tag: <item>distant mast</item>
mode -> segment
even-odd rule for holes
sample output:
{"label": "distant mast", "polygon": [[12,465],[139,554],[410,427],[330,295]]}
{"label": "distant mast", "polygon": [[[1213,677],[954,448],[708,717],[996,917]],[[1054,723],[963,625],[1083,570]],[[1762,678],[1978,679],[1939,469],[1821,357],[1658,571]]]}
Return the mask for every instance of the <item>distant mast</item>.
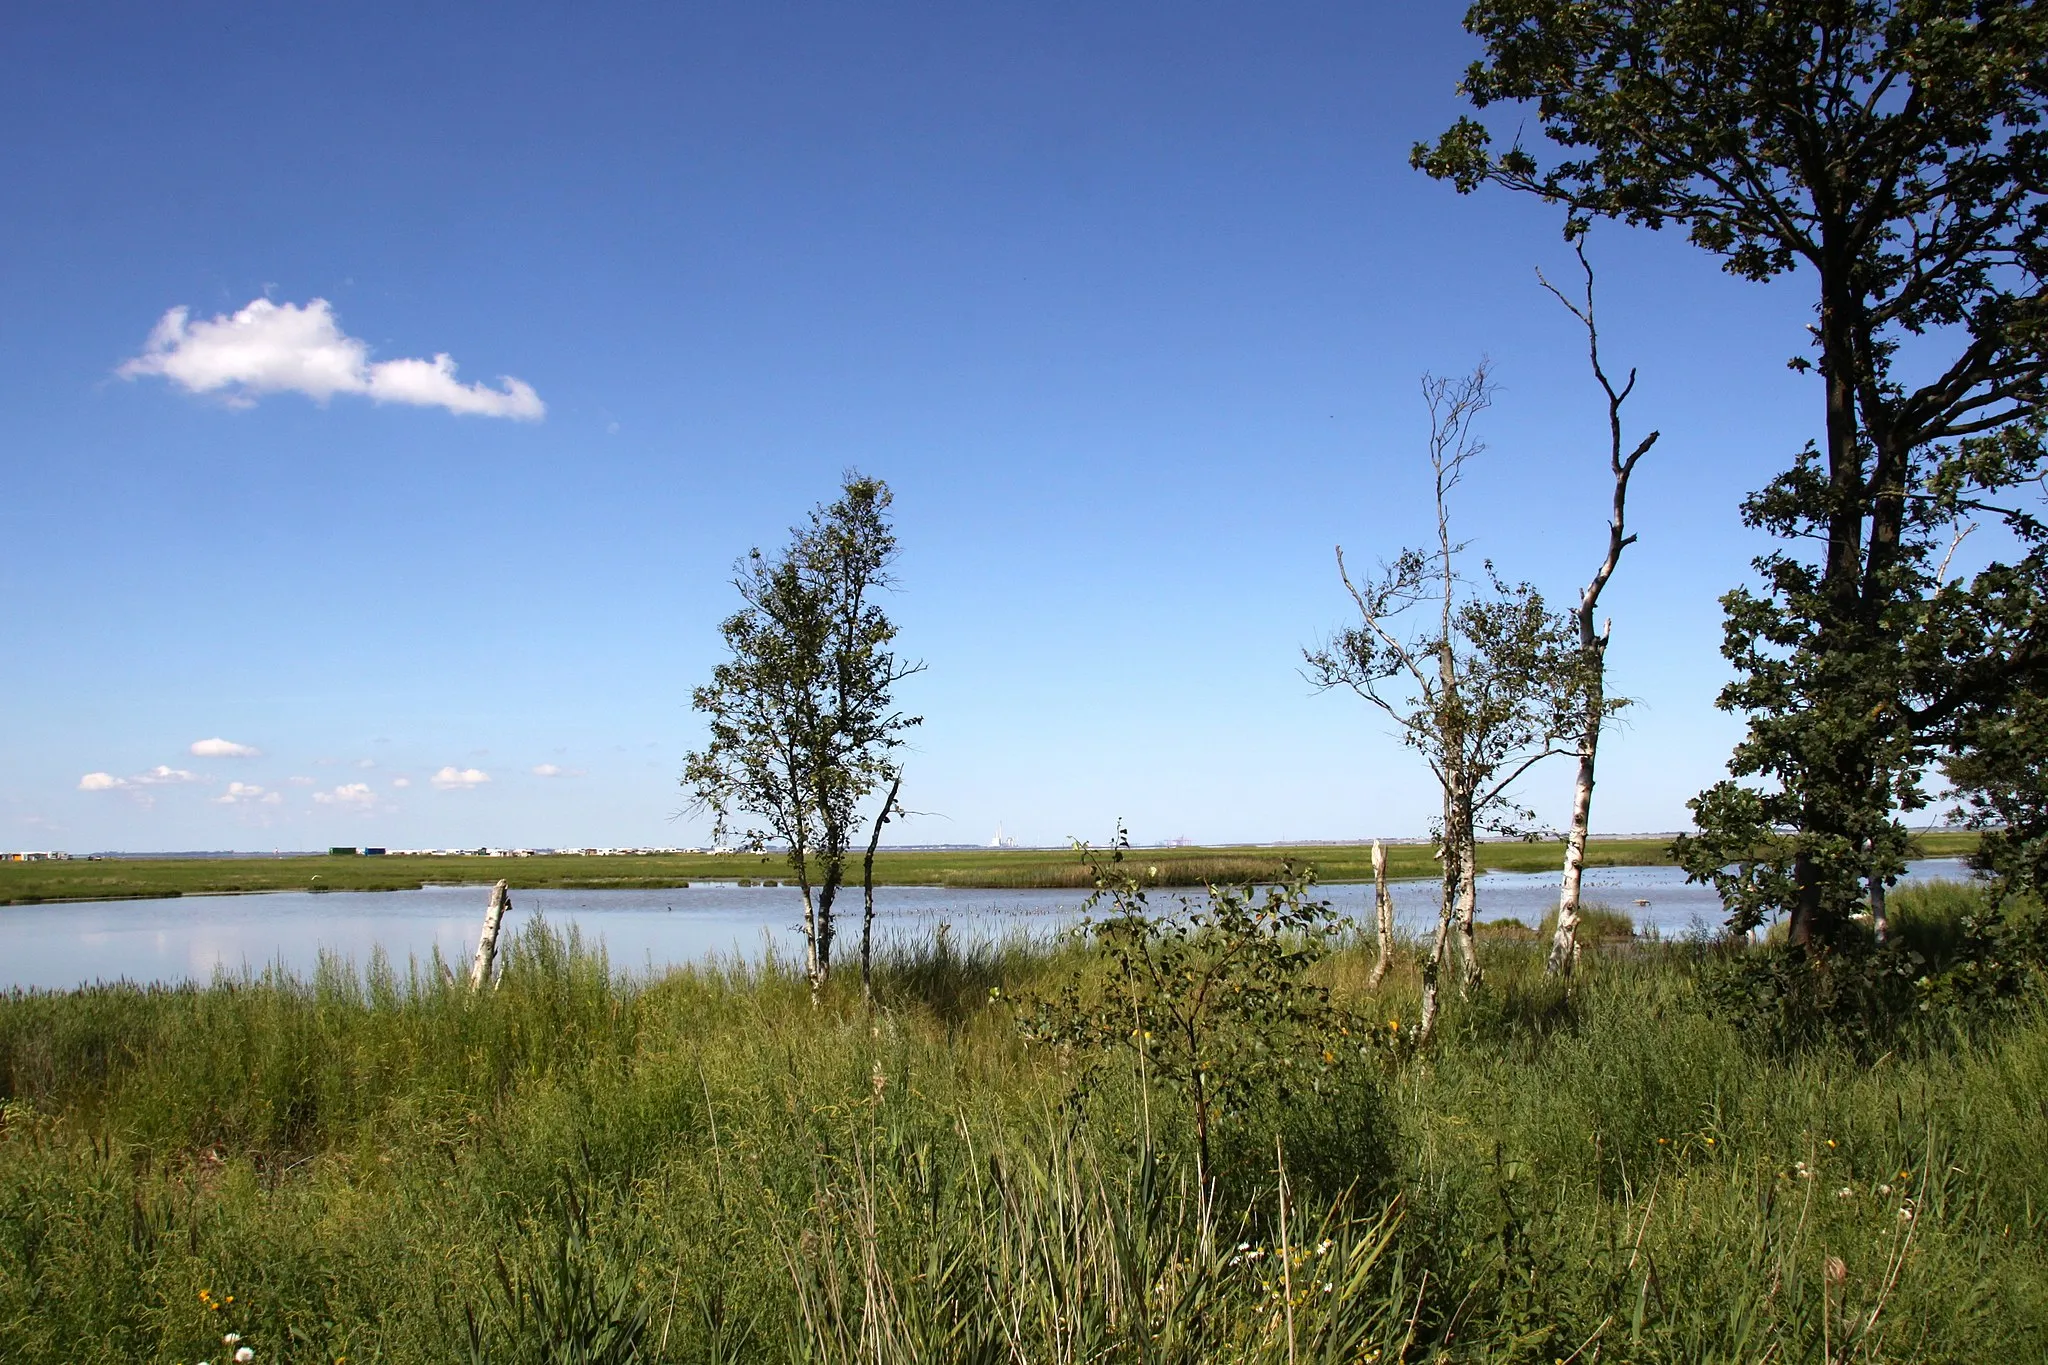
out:
{"label": "distant mast", "polygon": [[994,849],[1005,849],[1017,847],[1015,838],[1006,834],[1000,821],[995,832],[987,847]]}

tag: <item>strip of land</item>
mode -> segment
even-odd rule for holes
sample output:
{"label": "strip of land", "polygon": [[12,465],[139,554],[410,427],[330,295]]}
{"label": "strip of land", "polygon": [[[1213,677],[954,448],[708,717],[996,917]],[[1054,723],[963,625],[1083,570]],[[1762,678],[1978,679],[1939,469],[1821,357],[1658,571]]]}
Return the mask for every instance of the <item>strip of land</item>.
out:
{"label": "strip of land", "polygon": [[[427,884],[489,884],[503,877],[516,889],[631,889],[680,887],[694,881],[785,880],[790,868],[781,854],[684,854],[646,856],[416,857],[342,857],[127,859],[0,864],[0,905],[282,891],[383,891],[416,889]],[[1272,879],[1288,867],[1310,869],[1323,882],[1357,882],[1371,879],[1369,844],[1143,848],[1127,851],[1125,860],[1150,884],[1176,886]],[[875,858],[877,884],[974,888],[1086,888],[1095,880],[1086,862],[1072,850],[977,849],[973,850],[884,850]],[[1587,851],[1590,866],[1649,866],[1672,862],[1668,838],[1595,839]],[[1478,857],[1484,870],[1543,871],[1560,865],[1560,842],[1484,843]],[[1439,869],[1429,844],[1389,845],[1390,874],[1396,878],[1433,877]],[[1918,856],[1956,856],[1975,848],[1974,834],[1938,832],[1918,836]]]}

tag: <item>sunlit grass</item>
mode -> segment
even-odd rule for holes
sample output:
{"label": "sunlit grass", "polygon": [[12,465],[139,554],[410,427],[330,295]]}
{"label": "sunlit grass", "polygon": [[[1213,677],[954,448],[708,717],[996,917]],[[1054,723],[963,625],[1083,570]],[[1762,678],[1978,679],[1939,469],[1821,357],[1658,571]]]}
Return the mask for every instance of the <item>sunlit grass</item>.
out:
{"label": "sunlit grass", "polygon": [[[1587,959],[1569,992],[1542,975],[1543,940],[1487,944],[1487,986],[1449,1009],[1431,1055],[1393,1053],[1310,1103],[1238,1114],[1222,1149],[1225,1196],[1206,1220],[1191,1188],[1186,1125],[1167,1090],[1113,1077],[1077,1097],[1060,1060],[1020,1044],[1011,1003],[1093,970],[1081,947],[932,938],[892,944],[879,965],[872,1012],[847,972],[816,1006],[793,963],[731,961],[623,978],[596,953],[539,925],[511,939],[501,983],[474,997],[430,962],[238,977],[201,988],[104,987],[0,1002],[0,1359],[216,1362],[231,1331],[263,1361],[547,1360],[548,1342],[595,1342],[589,1360],[1561,1360],[1821,1360],[1988,1360],[2039,1359],[2048,1335],[2048,1237],[2038,1180],[2048,1141],[2048,1022],[2031,1013],[1991,1034],[1898,1051],[1871,1064],[1821,1048],[1786,1060],[1760,1054],[1695,1004],[1694,963],[1722,947],[1650,944]],[[1363,994],[1370,949],[1349,948],[1322,968],[1343,1001],[1380,1024],[1415,1020],[1413,944],[1379,995]]]}

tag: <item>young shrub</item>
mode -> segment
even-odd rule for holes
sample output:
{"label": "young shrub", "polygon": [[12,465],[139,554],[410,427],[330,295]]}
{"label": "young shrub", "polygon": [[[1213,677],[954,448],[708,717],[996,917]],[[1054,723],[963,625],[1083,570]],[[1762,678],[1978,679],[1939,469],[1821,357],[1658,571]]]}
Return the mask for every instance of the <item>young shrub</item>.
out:
{"label": "young shrub", "polygon": [[[1028,1042],[1071,1050],[1081,1061],[1085,1083],[1103,1068],[1136,1070],[1148,1107],[1152,1086],[1162,1086],[1186,1106],[1192,1122],[1199,1187],[1207,1199],[1216,1195],[1218,1130],[1316,1091],[1371,1047],[1377,1035],[1368,1024],[1350,1018],[1311,973],[1343,926],[1326,903],[1309,898],[1310,876],[1289,869],[1277,885],[1209,886],[1201,899],[1176,895],[1176,908],[1157,914],[1148,903],[1144,875],[1126,866],[1127,835],[1120,829],[1108,863],[1093,862],[1097,884],[1082,931],[1092,940],[1103,973],[1098,980],[1069,982],[1058,998],[1033,1000],[1020,1023]],[[1254,1147],[1269,1156],[1270,1128],[1260,1127]],[[1092,912],[1106,899],[1113,912],[1095,919]]]}

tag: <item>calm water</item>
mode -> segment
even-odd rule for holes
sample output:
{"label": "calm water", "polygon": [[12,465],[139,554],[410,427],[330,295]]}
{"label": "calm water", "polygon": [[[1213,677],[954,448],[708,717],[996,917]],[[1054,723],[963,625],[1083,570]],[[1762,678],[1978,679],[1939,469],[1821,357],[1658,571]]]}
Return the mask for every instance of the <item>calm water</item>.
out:
{"label": "calm water", "polygon": [[[409,957],[425,961],[435,952],[461,967],[472,953],[488,890],[467,886],[375,893],[282,893],[0,908],[0,988],[69,988],[95,980],[180,981],[280,964],[304,974],[327,952],[363,963],[378,946],[402,969]],[[616,969],[641,970],[721,956],[799,955],[797,890],[702,883],[677,890],[515,891],[508,930],[541,913],[557,928],[576,923],[586,941],[602,941]],[[1082,895],[1072,890],[994,890],[878,887],[878,934],[901,937],[929,934],[942,921],[969,937],[1054,933],[1077,918]],[[1674,937],[1721,922],[1721,905],[1711,889],[1687,885],[1673,867],[1590,869],[1585,878],[1585,900],[1630,912],[1639,928]],[[1555,905],[1557,875],[1486,873],[1478,885],[1481,918],[1514,917],[1533,925]],[[1395,882],[1397,917],[1410,930],[1434,923],[1436,881]],[[1371,886],[1339,885],[1319,889],[1340,912],[1371,923]],[[842,900],[841,954],[857,951],[859,893]],[[1955,859],[1912,863],[1906,880],[1969,875]]]}

